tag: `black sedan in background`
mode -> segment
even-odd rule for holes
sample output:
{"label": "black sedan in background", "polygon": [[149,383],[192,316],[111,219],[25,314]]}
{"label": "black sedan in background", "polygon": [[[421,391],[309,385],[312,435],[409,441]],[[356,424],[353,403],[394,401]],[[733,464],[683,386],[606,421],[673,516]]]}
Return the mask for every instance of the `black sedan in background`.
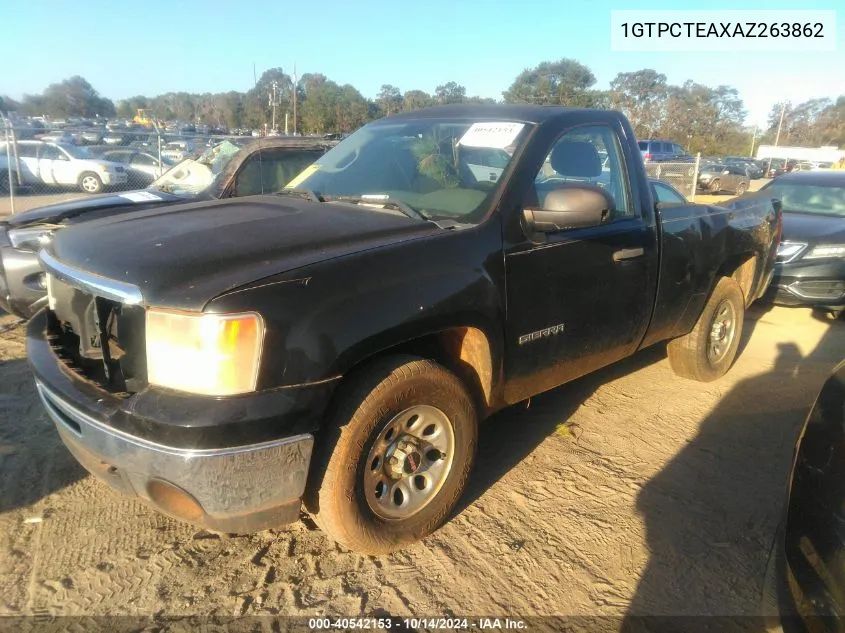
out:
{"label": "black sedan in background", "polygon": [[799,171],[782,175],[759,190],[761,194],[780,199],[783,207],[783,235],[769,297],[775,304],[808,306],[829,311],[838,317],[845,309],[845,171]]}

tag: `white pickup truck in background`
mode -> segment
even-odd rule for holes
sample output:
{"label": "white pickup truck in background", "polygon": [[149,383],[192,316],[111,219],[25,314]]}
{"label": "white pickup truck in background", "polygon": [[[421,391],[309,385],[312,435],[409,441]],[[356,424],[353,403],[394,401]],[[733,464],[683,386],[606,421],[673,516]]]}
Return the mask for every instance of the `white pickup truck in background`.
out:
{"label": "white pickup truck in background", "polygon": [[0,142],[0,188],[8,188],[10,170],[15,181],[19,163],[20,175],[24,185],[75,186],[84,192],[93,194],[102,192],[105,186],[126,185],[128,177],[124,166],[116,163],[95,158],[86,148],[72,145],[31,140],[16,142],[17,164],[15,158],[15,150],[12,146],[7,153],[6,142]]}

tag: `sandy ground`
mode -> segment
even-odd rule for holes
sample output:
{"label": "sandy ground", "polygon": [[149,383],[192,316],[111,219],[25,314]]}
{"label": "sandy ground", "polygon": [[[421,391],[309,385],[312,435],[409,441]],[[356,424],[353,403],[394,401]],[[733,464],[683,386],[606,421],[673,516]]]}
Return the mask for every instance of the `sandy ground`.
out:
{"label": "sandy ground", "polygon": [[16,325],[0,336],[0,615],[40,614],[231,615],[391,614],[396,616],[710,614],[757,614],[768,550],[782,507],[790,455],[800,426],[823,380],[845,352],[845,322],[827,320],[802,309],[754,309],[746,324],[744,350],[728,376],[707,385],[674,376],[661,346],[647,350],[628,360],[496,415],[482,428],[478,466],[456,516],[437,533],[405,551],[384,557],[363,557],[336,546],[306,520],[284,529],[243,537],[215,536],[164,517],[135,501],[118,497],[76,465],[42,412],[25,362],[24,329]]}

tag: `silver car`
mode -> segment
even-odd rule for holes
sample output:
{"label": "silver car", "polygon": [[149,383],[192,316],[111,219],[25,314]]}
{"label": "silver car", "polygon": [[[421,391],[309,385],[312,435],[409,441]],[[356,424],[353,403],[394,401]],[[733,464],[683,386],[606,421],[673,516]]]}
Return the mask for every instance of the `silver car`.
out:
{"label": "silver car", "polygon": [[740,195],[749,189],[750,180],[743,165],[713,164],[701,166],[698,183],[699,188],[712,193],[728,192]]}
{"label": "silver car", "polygon": [[158,178],[175,163],[162,156],[161,162],[154,153],[128,148],[126,149],[107,149],[98,154],[104,160],[120,164],[125,167],[128,177],[127,186],[132,189],[140,189],[145,188]]}

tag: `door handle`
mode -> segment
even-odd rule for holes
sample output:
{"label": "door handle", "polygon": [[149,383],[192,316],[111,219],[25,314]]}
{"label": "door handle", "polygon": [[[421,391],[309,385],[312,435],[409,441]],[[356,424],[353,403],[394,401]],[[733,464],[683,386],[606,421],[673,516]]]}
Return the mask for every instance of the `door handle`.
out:
{"label": "door handle", "polygon": [[618,262],[623,260],[636,258],[644,255],[644,248],[632,248],[630,249],[625,249],[617,251],[613,254],[613,260]]}

